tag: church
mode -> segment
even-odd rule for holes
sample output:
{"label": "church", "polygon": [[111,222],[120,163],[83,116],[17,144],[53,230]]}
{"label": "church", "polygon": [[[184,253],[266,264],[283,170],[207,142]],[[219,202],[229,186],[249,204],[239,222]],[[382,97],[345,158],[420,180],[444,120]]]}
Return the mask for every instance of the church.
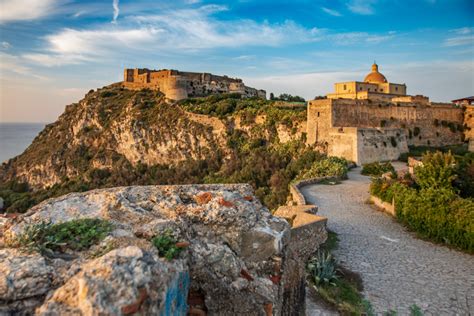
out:
{"label": "church", "polygon": [[470,125],[465,120],[464,109],[452,103],[442,103],[430,102],[428,97],[420,95],[407,95],[407,85],[389,82],[383,74],[379,72],[379,66],[374,62],[370,73],[365,76],[364,81],[355,81],[335,83],[335,92],[327,94],[326,98],[309,101],[307,112],[307,143],[318,147],[329,155],[342,157],[360,164],[398,159],[401,154],[408,151],[408,146],[442,146],[460,144],[464,141],[464,126]]}

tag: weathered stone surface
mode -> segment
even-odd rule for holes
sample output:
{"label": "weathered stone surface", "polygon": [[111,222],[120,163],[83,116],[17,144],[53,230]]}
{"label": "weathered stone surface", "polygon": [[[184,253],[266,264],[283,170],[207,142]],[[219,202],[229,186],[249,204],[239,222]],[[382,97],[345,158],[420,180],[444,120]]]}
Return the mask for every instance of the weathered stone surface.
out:
{"label": "weathered stone surface", "polygon": [[[160,261],[156,255],[142,250],[134,245],[112,251],[100,258],[91,261],[84,265],[79,273],[70,279],[61,287],[55,291],[52,295],[36,312],[42,315],[63,315],[67,314],[88,315],[107,315],[132,314],[136,312],[149,315],[157,315],[168,310],[169,314],[180,315],[185,314],[187,309],[185,298],[187,294],[189,279],[187,268],[182,260],[178,260],[171,263]],[[181,295],[172,295],[177,291],[181,291]]]}
{"label": "weathered stone surface", "polygon": [[47,293],[52,282],[54,274],[53,268],[47,264],[44,258],[37,254],[24,254],[15,249],[0,249],[0,301],[9,301],[23,299],[43,295]]}
{"label": "weathered stone surface", "polygon": [[[27,225],[47,221],[58,223],[80,218],[102,218],[110,221],[115,228],[102,242],[85,251],[73,253],[78,257],[71,261],[43,259],[39,254],[25,254],[15,249],[3,250],[4,256],[19,269],[15,274],[15,287],[10,288],[4,283],[0,288],[4,300],[17,304],[18,300],[30,297],[41,297],[30,305],[28,312],[36,308],[37,313],[46,315],[69,314],[95,314],[122,315],[134,313],[168,315],[172,307],[187,299],[187,277],[192,293],[203,293],[204,307],[189,306],[196,310],[206,310],[209,315],[265,315],[270,308],[276,316],[282,312],[283,288],[294,284],[285,284],[284,268],[289,256],[290,227],[284,219],[276,218],[256,199],[249,185],[191,185],[186,186],[157,186],[127,187],[97,190],[83,193],[75,193],[46,201],[32,208],[25,215],[9,219],[4,226],[4,238],[10,242],[23,231]],[[178,258],[171,261],[158,257],[158,251],[151,243],[151,238],[169,230],[184,248]],[[9,271],[13,268],[3,259],[0,263],[0,271]],[[4,312],[27,311],[21,306],[15,309],[7,307]],[[31,269],[35,270],[32,277],[28,273]]]}

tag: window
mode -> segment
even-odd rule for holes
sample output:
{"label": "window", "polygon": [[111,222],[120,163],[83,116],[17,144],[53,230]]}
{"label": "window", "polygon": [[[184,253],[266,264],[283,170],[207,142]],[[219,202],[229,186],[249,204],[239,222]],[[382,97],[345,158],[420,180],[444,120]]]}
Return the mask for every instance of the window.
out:
{"label": "window", "polygon": [[364,88],[360,87],[359,86],[359,90],[362,90]]}
{"label": "window", "polygon": [[317,112],[317,117],[320,117],[320,112]]}
{"label": "window", "polygon": [[370,89],[369,87],[367,91],[370,91]]}
{"label": "window", "polygon": [[395,90],[398,91],[398,87],[395,87]]}
{"label": "window", "polygon": [[344,83],[343,88],[345,91],[347,88],[347,87]]}

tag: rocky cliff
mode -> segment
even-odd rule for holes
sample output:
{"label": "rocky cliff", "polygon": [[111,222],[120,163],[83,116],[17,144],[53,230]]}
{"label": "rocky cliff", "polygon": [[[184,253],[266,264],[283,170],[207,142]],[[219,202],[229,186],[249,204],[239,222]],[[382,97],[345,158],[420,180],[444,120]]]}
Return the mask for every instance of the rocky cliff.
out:
{"label": "rocky cliff", "polygon": [[[249,185],[188,185],[184,186],[144,186],[104,189],[72,194],[46,201],[30,209],[27,213],[0,225],[0,243],[8,246],[0,250],[0,313],[35,313],[41,315],[73,314],[78,315],[126,315],[137,313],[144,315],[185,315],[187,310],[198,315],[281,315],[282,309],[303,311],[304,305],[294,300],[304,284],[304,277],[293,270],[299,249],[289,247],[291,235],[290,228],[285,220],[275,217],[256,199]],[[102,219],[111,228],[94,243],[78,248],[77,243],[90,239],[91,231],[72,236],[60,235],[64,228],[57,230],[46,230],[46,221],[50,227],[82,219]],[[171,235],[181,250],[168,258],[156,239]],[[314,251],[325,238],[324,224],[319,235],[308,239],[304,246]],[[58,243],[60,236],[70,242]],[[283,302],[291,302],[291,306],[282,306]]]}
{"label": "rocky cliff", "polygon": [[[288,184],[301,168],[309,165],[308,154],[310,150],[306,148],[303,135],[305,116],[305,109],[280,109],[273,106],[273,102],[260,99],[241,99],[241,95],[218,95],[205,98],[189,99],[173,104],[167,103],[159,92],[148,90],[132,91],[115,84],[88,93],[85,98],[77,103],[69,105],[57,121],[47,126],[23,153],[0,166],[0,197],[5,199],[5,212],[22,212],[46,198],[59,196],[66,193],[115,186],[159,184],[222,183],[242,182],[251,183],[264,203],[272,208],[286,201]],[[306,162],[298,162],[298,167],[291,166],[292,161],[302,158]],[[273,183],[269,179],[278,171]],[[283,172],[284,167],[292,169]],[[274,196],[267,198],[273,192]]]}
{"label": "rocky cliff", "polygon": [[174,164],[187,159],[208,159],[225,150],[222,136],[207,125],[189,119],[181,108],[167,104],[159,92],[147,90],[135,91],[127,90],[114,85],[90,92],[80,102],[67,106],[65,111],[56,122],[47,126],[35,139],[30,147],[21,155],[11,160],[1,168],[0,178],[5,181],[13,179],[19,182],[27,182],[32,188],[44,188],[59,183],[67,178],[71,179],[80,176],[93,169],[110,169],[121,164],[136,166],[139,162],[147,165],[166,164]]}

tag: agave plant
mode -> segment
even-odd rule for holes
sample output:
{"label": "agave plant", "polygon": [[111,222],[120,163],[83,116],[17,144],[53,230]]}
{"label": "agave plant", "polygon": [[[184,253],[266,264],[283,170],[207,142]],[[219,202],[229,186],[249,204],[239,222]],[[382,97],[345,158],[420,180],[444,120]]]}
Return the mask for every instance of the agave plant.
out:
{"label": "agave plant", "polygon": [[337,273],[336,262],[333,256],[329,252],[323,251],[318,251],[317,255],[310,259],[307,265],[307,269],[309,273],[312,280],[316,286],[321,285],[335,285],[335,282],[338,278]]}

